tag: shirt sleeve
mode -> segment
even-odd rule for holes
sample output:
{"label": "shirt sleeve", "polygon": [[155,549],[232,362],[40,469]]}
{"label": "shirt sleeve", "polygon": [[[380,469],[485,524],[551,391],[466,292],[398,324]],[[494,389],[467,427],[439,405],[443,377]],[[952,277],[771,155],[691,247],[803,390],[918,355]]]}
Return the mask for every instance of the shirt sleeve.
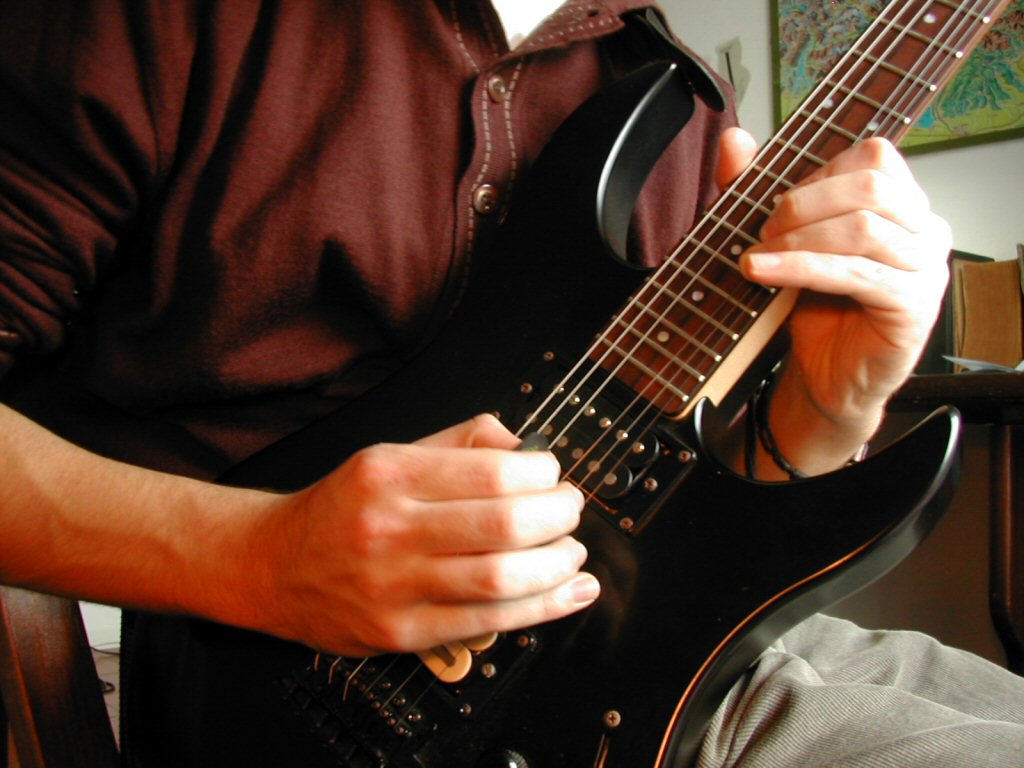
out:
{"label": "shirt sleeve", "polygon": [[159,113],[168,106],[166,90],[155,87],[159,50],[150,44],[158,37],[150,32],[162,22],[158,4],[132,0],[122,2],[79,0],[6,0],[0,4],[0,373],[8,371],[17,356],[47,354],[64,342],[67,324],[86,309],[101,274],[115,262],[120,246],[138,220],[142,201],[154,192],[162,161]]}

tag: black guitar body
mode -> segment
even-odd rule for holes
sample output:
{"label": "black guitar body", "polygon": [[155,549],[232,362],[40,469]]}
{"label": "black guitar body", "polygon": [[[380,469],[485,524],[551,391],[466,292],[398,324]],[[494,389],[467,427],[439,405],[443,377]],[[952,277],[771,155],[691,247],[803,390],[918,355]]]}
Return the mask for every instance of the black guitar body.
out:
{"label": "black guitar body", "polygon": [[[729,687],[767,644],[795,623],[865,585],[894,565],[926,535],[941,514],[954,477],[958,419],[944,411],[880,454],[832,475],[784,484],[751,483],[721,466],[702,444],[713,410],[705,405],[680,422],[664,419],[656,425],[657,459],[641,470],[642,480],[625,495],[590,500],[579,535],[590,551],[588,567],[604,585],[599,602],[578,616],[505,636],[480,653],[464,682],[439,683],[414,655],[366,660],[319,658],[310,649],[226,628],[199,624],[209,668],[217,670],[203,714],[206,735],[218,734],[223,744],[202,747],[209,764],[230,764],[241,743],[252,765],[322,765],[455,768],[677,767],[691,762],[710,716]],[[481,412],[497,412],[512,429],[521,425],[645,276],[609,254],[611,245],[624,241],[622,205],[630,205],[649,168],[686,116],[690,90],[670,65],[654,65],[593,102],[565,125],[534,169],[529,203],[510,217],[502,245],[472,277],[467,294],[437,339],[410,366],[350,406],[260,454],[231,473],[224,482],[285,490],[300,488],[321,477],[363,446],[383,441],[409,441]],[[278,746],[275,725],[304,733],[302,745]],[[600,408],[615,409],[617,393],[603,394]]]}

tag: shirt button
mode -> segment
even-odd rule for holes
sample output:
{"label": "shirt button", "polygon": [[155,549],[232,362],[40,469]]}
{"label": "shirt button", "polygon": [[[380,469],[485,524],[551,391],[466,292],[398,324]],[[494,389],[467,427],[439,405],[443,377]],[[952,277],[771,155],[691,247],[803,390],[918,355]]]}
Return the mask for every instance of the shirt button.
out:
{"label": "shirt button", "polygon": [[489,184],[483,184],[476,188],[473,193],[472,200],[473,207],[479,214],[486,215],[493,213],[498,208],[500,197],[497,188]]}
{"label": "shirt button", "polygon": [[493,75],[487,80],[486,89],[490,99],[496,103],[500,103],[506,100],[509,94],[509,89],[504,79],[499,75]]}

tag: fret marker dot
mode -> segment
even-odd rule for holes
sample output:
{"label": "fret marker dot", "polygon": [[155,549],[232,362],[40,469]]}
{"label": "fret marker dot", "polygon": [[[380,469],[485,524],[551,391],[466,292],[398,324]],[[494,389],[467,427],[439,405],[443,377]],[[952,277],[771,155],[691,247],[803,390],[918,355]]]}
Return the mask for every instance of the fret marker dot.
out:
{"label": "fret marker dot", "polygon": [[823,100],[822,105],[823,109],[831,110],[835,105],[835,101],[830,97],[828,97]]}
{"label": "fret marker dot", "polygon": [[868,130],[873,131],[871,132],[877,131],[880,127],[880,123],[876,120],[871,120],[867,125]]}
{"label": "fret marker dot", "polygon": [[662,343],[666,343],[670,340],[671,336],[667,331],[662,331],[657,334],[657,338],[658,342]]}
{"label": "fret marker dot", "polygon": [[936,14],[929,12],[924,17],[924,21],[928,24],[934,24],[937,20]]}
{"label": "fret marker dot", "polygon": [[742,252],[742,247],[738,244],[734,244],[730,249],[730,253],[735,256],[739,256]]}
{"label": "fret marker dot", "polygon": [[696,303],[701,302],[705,297],[705,293],[701,290],[694,290],[691,295],[691,299]]}

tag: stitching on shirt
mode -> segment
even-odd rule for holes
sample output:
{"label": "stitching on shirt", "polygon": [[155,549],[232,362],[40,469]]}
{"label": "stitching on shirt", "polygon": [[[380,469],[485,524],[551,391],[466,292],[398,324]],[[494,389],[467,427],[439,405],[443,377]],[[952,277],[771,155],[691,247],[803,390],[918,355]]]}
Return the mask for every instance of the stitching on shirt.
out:
{"label": "stitching on shirt", "polygon": [[450,0],[449,6],[452,23],[458,45],[469,62],[474,73],[480,73],[480,68],[469,49],[462,34],[462,28],[457,6],[457,0]]}
{"label": "stitching on shirt", "polygon": [[482,182],[489,170],[493,149],[493,142],[491,134],[489,112],[487,105],[488,96],[485,89],[481,89],[480,98],[482,107],[481,111],[484,137],[484,155],[479,172],[469,190],[466,258],[467,275],[468,268],[472,261],[476,232],[475,208],[473,206],[473,193]]}
{"label": "stitching on shirt", "polygon": [[506,133],[509,146],[510,158],[510,169],[505,198],[505,211],[511,206],[513,192],[517,178],[519,165],[512,115],[512,102],[516,87],[525,64],[525,59],[520,59],[516,66],[508,86],[508,94],[504,104],[504,114],[506,125]]}
{"label": "stitching on shirt", "polygon": [[556,40],[563,39],[570,34],[574,33],[587,31],[592,32],[612,24],[614,20],[609,18],[605,18],[597,21],[589,21],[582,23],[569,24],[562,30],[557,33],[546,33],[539,36],[535,39],[537,43],[542,43],[551,42]]}
{"label": "stitching on shirt", "polygon": [[[570,0],[554,12],[542,28],[551,24],[555,26],[555,30],[532,36],[529,41],[531,49],[548,43],[565,40],[576,33],[589,32],[593,33],[600,29],[614,25],[620,20],[604,3],[585,0]],[[565,18],[580,19],[583,12],[587,12],[587,17],[580,21],[571,21],[564,27],[557,23]],[[604,12],[605,14],[595,19],[589,16],[590,11]]]}

